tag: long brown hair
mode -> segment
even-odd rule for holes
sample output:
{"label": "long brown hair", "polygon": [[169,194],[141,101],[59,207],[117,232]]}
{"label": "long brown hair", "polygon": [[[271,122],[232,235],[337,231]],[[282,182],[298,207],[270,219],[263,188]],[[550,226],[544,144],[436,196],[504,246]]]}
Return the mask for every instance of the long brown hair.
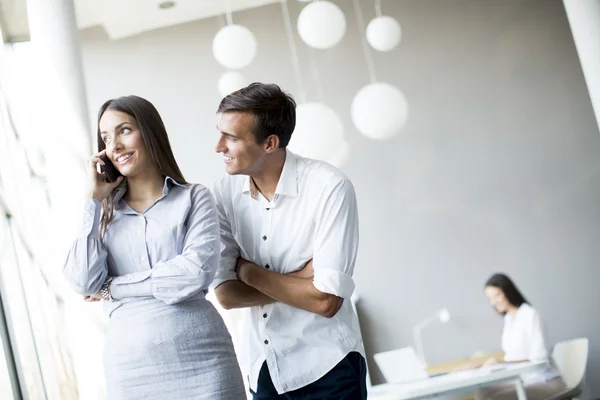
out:
{"label": "long brown hair", "polygon": [[[162,176],[169,176],[182,185],[187,183],[180,170],[173,154],[165,127],[160,115],[152,103],[140,97],[131,95],[109,100],[102,105],[98,113],[98,153],[106,148],[105,144],[101,137],[99,124],[105,110],[114,110],[127,114],[135,119],[141,133],[144,144],[153,162]],[[122,183],[111,192],[109,196],[102,201],[102,214],[100,226],[101,237],[103,237],[113,217],[115,194],[119,188],[125,187],[126,183],[125,178]]]}
{"label": "long brown hair", "polygon": [[[519,290],[512,280],[506,275],[501,273],[497,273],[490,277],[485,284],[485,287],[494,287],[500,289],[510,304],[518,309],[524,303],[530,304]],[[502,315],[506,315],[505,311]]]}

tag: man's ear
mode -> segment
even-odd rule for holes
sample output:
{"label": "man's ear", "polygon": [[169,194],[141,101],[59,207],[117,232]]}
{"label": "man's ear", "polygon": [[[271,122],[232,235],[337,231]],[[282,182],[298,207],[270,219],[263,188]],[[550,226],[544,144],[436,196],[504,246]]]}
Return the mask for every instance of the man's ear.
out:
{"label": "man's ear", "polygon": [[267,153],[271,153],[279,148],[279,137],[273,134],[268,137],[267,138],[264,143],[264,148]]}

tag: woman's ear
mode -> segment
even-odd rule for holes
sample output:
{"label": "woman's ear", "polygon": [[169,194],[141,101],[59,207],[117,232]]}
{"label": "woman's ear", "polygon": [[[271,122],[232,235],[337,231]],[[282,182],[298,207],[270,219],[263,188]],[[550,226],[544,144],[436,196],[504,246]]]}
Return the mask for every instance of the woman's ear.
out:
{"label": "woman's ear", "polygon": [[267,153],[271,153],[279,148],[279,138],[278,136],[273,134],[273,135],[268,136],[264,143],[264,148]]}

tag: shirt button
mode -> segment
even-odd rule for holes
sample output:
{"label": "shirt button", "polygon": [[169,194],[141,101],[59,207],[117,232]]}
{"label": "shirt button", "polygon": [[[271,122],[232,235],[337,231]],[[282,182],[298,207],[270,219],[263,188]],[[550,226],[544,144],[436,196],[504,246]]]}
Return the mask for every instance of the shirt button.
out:
{"label": "shirt button", "polygon": [[144,262],[144,260],[145,262],[147,258],[145,256],[141,256],[143,257],[140,257],[140,261]]}
{"label": "shirt button", "polygon": [[266,312],[264,315],[263,313],[263,318],[267,318],[268,314]]}
{"label": "shirt button", "polygon": [[266,264],[265,267],[266,269],[270,269],[270,265],[268,264]]}
{"label": "shirt button", "polygon": [[263,342],[267,345],[269,342],[270,341],[266,340]]}
{"label": "shirt button", "polygon": [[267,240],[267,236],[263,236],[262,238],[265,242]]}

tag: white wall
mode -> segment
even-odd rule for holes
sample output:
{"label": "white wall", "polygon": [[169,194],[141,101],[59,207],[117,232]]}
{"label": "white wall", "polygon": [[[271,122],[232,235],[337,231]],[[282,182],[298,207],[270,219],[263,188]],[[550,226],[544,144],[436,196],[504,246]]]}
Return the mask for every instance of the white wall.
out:
{"label": "white wall", "polygon": [[[374,55],[379,79],[401,87],[410,103],[410,122],[401,136],[387,142],[373,142],[361,136],[351,124],[349,110],[353,95],[369,78],[361,54],[351,2],[335,0],[347,12],[348,32],[340,46],[315,53],[326,101],[342,116],[353,156],[343,169],[354,181],[359,201],[362,236],[355,278],[363,300],[359,308],[369,354],[411,344],[412,326],[440,307],[448,307],[453,315],[451,323],[425,331],[425,352],[430,362],[457,359],[478,350],[499,350],[502,321],[488,306],[482,292],[483,282],[494,272],[503,271],[513,276],[527,297],[546,319],[551,341],[587,335],[592,343],[589,374],[600,382],[600,324],[597,319],[600,243],[600,137],[561,0],[456,0],[382,1],[384,11],[401,21],[404,36],[401,46],[391,53]],[[92,114],[107,98],[134,93],[153,101],[164,117],[178,161],[188,179],[209,185],[224,172],[220,157],[213,150],[217,137],[214,113],[220,99],[215,83],[223,70],[212,57],[211,41],[224,19],[214,18],[142,34],[134,38],[110,42],[99,28],[84,31],[84,65]],[[256,61],[243,72],[252,80],[275,82],[297,94],[279,4],[234,14],[234,21],[248,26],[258,38],[259,52]],[[305,80],[310,81],[307,47],[298,42]],[[366,19],[375,16],[371,0],[362,0]],[[293,21],[302,4],[289,1]],[[316,86],[307,86],[310,100],[318,100]],[[374,381],[382,380],[378,370],[372,369]],[[595,395],[600,395],[600,386],[594,382]]]}

